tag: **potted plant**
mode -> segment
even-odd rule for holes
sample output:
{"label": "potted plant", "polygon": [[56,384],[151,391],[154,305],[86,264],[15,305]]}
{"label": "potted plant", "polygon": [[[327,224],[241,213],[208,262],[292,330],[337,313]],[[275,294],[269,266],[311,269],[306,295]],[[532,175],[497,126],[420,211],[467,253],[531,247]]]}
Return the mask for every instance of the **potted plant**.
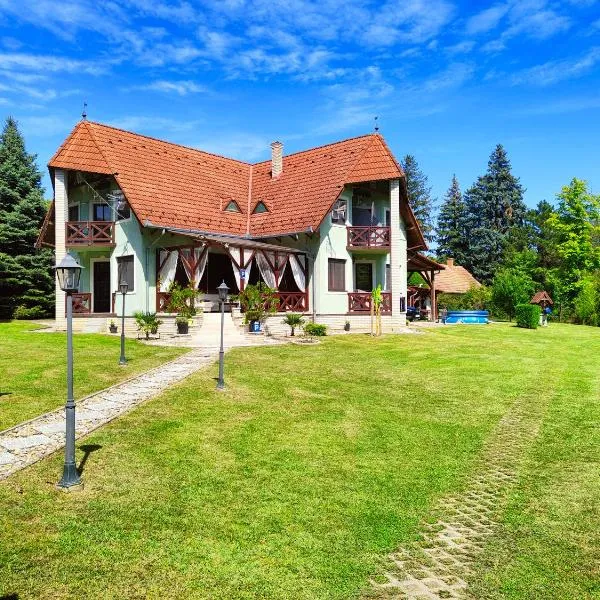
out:
{"label": "potted plant", "polygon": [[195,302],[201,296],[197,290],[190,285],[183,287],[175,282],[169,287],[170,299],[167,306],[167,311],[177,313],[175,321],[177,328],[177,333],[183,335],[189,333],[189,325],[192,318],[196,313]]}
{"label": "potted plant", "polygon": [[110,333],[115,334],[117,333],[118,329],[116,324],[114,320],[111,320],[109,325],[109,329]]}
{"label": "potted plant", "polygon": [[345,332],[346,331],[350,331],[350,325],[351,327],[350,321],[346,320],[344,327]]}
{"label": "potted plant", "polygon": [[156,313],[144,312],[139,311],[134,313],[134,317],[139,331],[145,333],[145,339],[149,339],[150,334],[156,334],[160,325],[162,324],[162,320],[157,318]]}
{"label": "potted plant", "polygon": [[275,290],[260,282],[255,285],[249,284],[235,299],[240,302],[241,307],[244,312],[244,322],[249,325],[249,332],[257,333],[261,331],[261,325],[267,315],[276,312],[278,304],[278,300]]}
{"label": "potted plant", "polygon": [[291,337],[295,336],[295,328],[304,325],[304,320],[301,314],[297,313],[288,313],[283,320],[283,323],[287,325],[291,328]]}

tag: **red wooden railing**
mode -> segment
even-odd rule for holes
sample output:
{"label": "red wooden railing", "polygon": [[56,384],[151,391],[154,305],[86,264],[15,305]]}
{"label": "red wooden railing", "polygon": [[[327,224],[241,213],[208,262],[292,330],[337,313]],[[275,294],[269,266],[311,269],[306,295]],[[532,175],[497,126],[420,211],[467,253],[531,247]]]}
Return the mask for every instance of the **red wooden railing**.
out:
{"label": "red wooden railing", "polygon": [[[350,292],[348,295],[348,313],[370,313],[371,309],[372,297],[370,292]],[[382,299],[381,314],[391,314],[392,304],[391,292],[382,292]]]}
{"label": "red wooden railing", "polygon": [[[163,292],[157,291],[156,294],[156,312],[160,312],[162,313],[169,312],[168,307],[171,300],[171,293],[167,292]],[[187,300],[188,305],[190,306],[191,300]]]}
{"label": "red wooden railing", "polygon": [[72,293],[73,307],[73,314],[91,314],[92,298],[92,293]]}
{"label": "red wooden railing", "polygon": [[390,228],[377,226],[357,226],[355,227],[347,227],[347,246],[350,248],[390,248]]}
{"label": "red wooden railing", "polygon": [[276,294],[279,301],[278,312],[304,312],[308,310],[308,298],[306,292],[286,292],[280,291]]}
{"label": "red wooden railing", "polygon": [[99,245],[107,246],[115,244],[115,223],[111,221],[70,221],[66,223],[66,245],[71,246],[88,245],[86,246]]}

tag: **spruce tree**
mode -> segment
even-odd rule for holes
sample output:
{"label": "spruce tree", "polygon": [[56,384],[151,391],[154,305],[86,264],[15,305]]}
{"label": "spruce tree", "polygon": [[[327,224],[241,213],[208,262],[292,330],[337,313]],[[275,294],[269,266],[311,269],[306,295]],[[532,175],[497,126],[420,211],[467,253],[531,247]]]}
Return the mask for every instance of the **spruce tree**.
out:
{"label": "spruce tree", "polygon": [[427,242],[432,242],[435,238],[434,233],[433,214],[433,200],[431,196],[431,188],[428,184],[428,178],[420,169],[414,156],[410,155],[406,155],[401,162],[406,178],[409,203],[421,228]]}
{"label": "spruce tree", "polygon": [[465,194],[466,218],[466,237],[468,244],[465,265],[482,283],[490,283],[495,273],[501,265],[511,230],[522,226],[527,210],[523,200],[523,188],[516,177],[512,173],[509,159],[502,145],[498,144],[490,156],[487,173],[479,178]]}
{"label": "spruce tree", "polygon": [[444,260],[450,257],[455,259],[458,264],[464,264],[467,247],[465,232],[465,219],[466,215],[465,206],[459,184],[455,174],[453,176],[451,185],[446,194],[442,203],[438,217],[437,224],[437,253],[439,258]]}
{"label": "spruce tree", "polygon": [[36,317],[51,315],[54,299],[54,290],[52,268],[52,252],[46,249],[36,250],[34,245],[47,209],[41,184],[41,174],[36,165],[36,156],[26,152],[24,140],[14,119],[9,117],[0,136],[0,318],[11,318],[18,308],[17,315]]}

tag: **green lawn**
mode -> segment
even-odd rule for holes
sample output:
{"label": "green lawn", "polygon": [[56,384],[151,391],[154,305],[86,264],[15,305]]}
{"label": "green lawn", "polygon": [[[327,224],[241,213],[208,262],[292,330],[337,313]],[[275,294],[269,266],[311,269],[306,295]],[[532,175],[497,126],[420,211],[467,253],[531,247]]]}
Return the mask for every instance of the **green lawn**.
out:
{"label": "green lawn", "polygon": [[[357,335],[329,338],[317,347],[292,346],[236,349],[226,356],[226,393],[214,391],[216,367],[199,373],[78,443],[100,445],[84,464],[85,489],[67,495],[53,485],[60,475],[62,458],[59,453],[0,484],[0,594],[18,594],[20,598],[269,598],[278,599],[355,598],[366,588],[385,554],[417,536],[419,524],[439,496],[460,488],[490,432],[512,402],[549,403],[545,422],[504,520],[497,551],[481,560],[475,582],[482,594],[523,598],[592,598],[598,543],[598,389],[600,378],[600,329],[557,325],[531,332],[504,325],[449,327],[417,335],[388,336],[377,340]],[[544,595],[544,581],[564,580],[551,595]]]}
{"label": "green lawn", "polygon": [[[41,327],[31,322],[16,321],[0,324],[0,431],[63,405],[66,393],[66,335],[59,333],[34,332]],[[118,365],[120,353],[120,337],[91,334],[76,334],[74,338],[74,391],[77,399],[175,358],[183,352],[179,349],[147,346],[132,340],[126,340],[126,355],[129,362],[124,368]]]}

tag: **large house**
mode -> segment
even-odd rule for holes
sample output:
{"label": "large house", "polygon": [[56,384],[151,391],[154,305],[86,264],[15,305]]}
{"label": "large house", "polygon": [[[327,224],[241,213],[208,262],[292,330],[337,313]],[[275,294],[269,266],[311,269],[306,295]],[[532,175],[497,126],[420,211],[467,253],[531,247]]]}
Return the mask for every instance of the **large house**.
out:
{"label": "large house", "polygon": [[[280,312],[296,311],[335,329],[349,321],[356,330],[368,328],[372,288],[380,284],[384,291],[383,328],[391,332],[405,325],[408,271],[432,272],[440,266],[418,253],[427,246],[408,202],[404,173],[379,133],[369,134],[284,156],[281,142],[272,142],[272,160],[251,164],[84,120],[79,122],[48,163],[54,187],[54,199],[37,243],[55,246],[57,262],[69,251],[76,256],[84,268],[79,292],[74,297],[75,313],[105,320],[121,312],[119,281],[127,281],[126,315],[136,311],[165,312],[172,282],[192,285],[204,294],[206,311],[217,306],[216,288],[224,279],[233,295],[250,283],[263,281],[278,292]],[[56,288],[56,319],[59,324],[65,320],[65,295]]]}

